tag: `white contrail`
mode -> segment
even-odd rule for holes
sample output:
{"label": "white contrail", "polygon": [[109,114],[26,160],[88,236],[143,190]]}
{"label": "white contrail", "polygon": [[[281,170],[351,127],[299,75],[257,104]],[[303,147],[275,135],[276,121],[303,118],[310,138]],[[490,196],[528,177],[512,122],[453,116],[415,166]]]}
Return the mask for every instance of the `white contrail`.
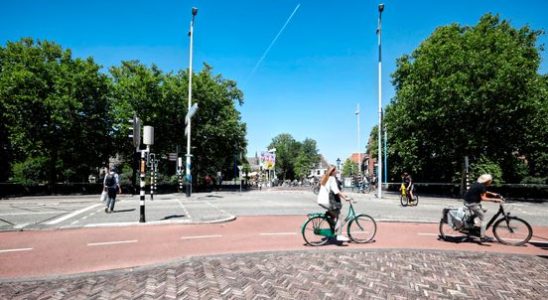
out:
{"label": "white contrail", "polygon": [[291,20],[292,18],[299,8],[301,4],[299,3],[296,7],[291,14],[270,44],[261,57],[254,67],[252,71],[248,77],[247,82],[252,77],[272,47],[279,37]]}

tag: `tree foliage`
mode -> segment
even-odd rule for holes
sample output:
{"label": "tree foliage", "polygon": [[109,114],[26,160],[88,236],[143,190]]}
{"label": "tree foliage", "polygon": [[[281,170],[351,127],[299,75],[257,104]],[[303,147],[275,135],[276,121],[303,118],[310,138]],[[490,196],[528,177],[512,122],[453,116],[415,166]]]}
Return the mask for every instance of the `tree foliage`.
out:
{"label": "tree foliage", "polygon": [[350,159],[346,159],[343,165],[342,170],[342,176],[347,177],[353,176],[357,176],[358,174],[359,167],[357,163],[354,162]]}
{"label": "tree foliage", "polygon": [[[151,150],[161,159],[166,154],[176,151],[177,145],[183,156],[186,151],[185,125],[184,118],[187,112],[188,84],[188,71],[166,74],[155,66],[148,67],[136,61],[126,61],[110,69],[110,76],[100,72],[100,67],[90,58],[84,60],[72,58],[71,52],[52,42],[24,39],[17,42],[8,42],[5,47],[0,47],[0,158],[1,164],[0,181],[9,180],[25,183],[70,181],[75,182],[87,181],[89,174],[97,174],[98,169],[106,165],[115,154],[120,154],[125,164],[122,169],[128,169],[135,149],[128,137],[130,132],[128,120],[135,114],[141,118],[143,125],[153,126],[155,130],[155,140]],[[200,72],[193,75],[193,103],[197,103],[199,108],[192,120],[192,174],[197,178],[219,171],[231,170],[233,165],[242,163],[240,157],[244,157],[246,126],[235,106],[243,104],[243,95],[234,81],[212,74],[212,68],[206,64]],[[167,160],[162,160],[162,172],[168,173]]]}
{"label": "tree foliage", "polygon": [[320,158],[316,145],[316,141],[309,138],[305,139],[302,143],[297,141],[288,133],[283,133],[273,138],[273,139],[268,148],[271,149],[276,149],[276,172],[283,180],[300,178],[301,179],[308,175],[311,169],[319,162]]}
{"label": "tree foliage", "polygon": [[[35,178],[38,182],[46,180],[51,184],[58,181],[83,181],[98,166],[107,160],[111,146],[108,136],[111,125],[107,116],[108,108],[108,78],[99,72],[99,66],[90,58],[85,60],[72,58],[70,50],[64,50],[57,44],[45,41],[34,41],[30,39],[23,39],[17,42],[8,42],[5,48],[0,47],[0,106],[2,110],[2,123],[0,130],[7,139],[2,141],[2,159],[9,159],[11,166],[18,165],[16,174],[26,174],[25,166],[41,169],[46,178]],[[15,181],[27,181],[33,177],[15,178]]]}
{"label": "tree foliage", "polygon": [[533,173],[546,175],[546,166],[537,162],[546,160],[546,117],[539,113],[548,107],[546,93],[546,78],[538,74],[541,47],[536,47],[536,41],[543,32],[524,27],[515,30],[508,22],[488,13],[481,18],[476,26],[471,27],[454,24],[437,28],[411,55],[404,55],[397,60],[397,69],[392,75],[397,94],[386,109],[385,120],[389,135],[389,155],[391,163],[391,174],[393,178],[403,171],[412,171],[416,180],[450,181],[454,174],[462,170],[463,156],[469,156],[472,164],[483,158],[501,167],[503,179],[507,181],[519,181],[515,174],[520,167],[519,161],[526,160]]}

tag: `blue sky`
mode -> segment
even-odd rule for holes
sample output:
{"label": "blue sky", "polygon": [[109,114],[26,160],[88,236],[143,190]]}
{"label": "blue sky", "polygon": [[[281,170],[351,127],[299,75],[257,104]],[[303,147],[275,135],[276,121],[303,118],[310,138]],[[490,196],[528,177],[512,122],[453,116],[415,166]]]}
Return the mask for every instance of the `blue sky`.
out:
{"label": "blue sky", "polygon": [[[317,140],[320,152],[332,163],[339,157],[343,160],[358,151],[356,105],[360,105],[361,145],[365,145],[371,129],[377,123],[378,91],[377,54],[377,1],[278,0],[212,1],[154,1],[132,0],[115,1],[17,0],[0,3],[0,44],[26,37],[51,40],[71,49],[76,57],[94,57],[97,62],[107,68],[124,60],[136,59],[148,65],[154,63],[165,71],[188,68],[188,32],[192,5],[200,8],[195,24],[194,57],[194,70],[199,71],[204,61],[214,67],[214,72],[237,81],[245,96],[244,105],[239,108],[248,127],[248,152],[250,156],[265,149],[274,137],[281,133],[289,133],[297,140],[302,141],[307,137]],[[463,25],[475,25],[483,14],[489,12],[498,14],[516,27],[527,25],[535,29],[548,30],[548,1],[475,0],[449,1],[422,1],[386,0],[383,15],[383,71],[382,75],[383,105],[387,105],[395,93],[389,79],[395,68],[395,60],[402,55],[410,53],[439,26],[456,23]],[[262,55],[299,4],[300,6],[263,60],[253,72]],[[545,74],[548,69],[545,50],[540,72]],[[542,36],[540,43],[547,44],[547,36]]]}

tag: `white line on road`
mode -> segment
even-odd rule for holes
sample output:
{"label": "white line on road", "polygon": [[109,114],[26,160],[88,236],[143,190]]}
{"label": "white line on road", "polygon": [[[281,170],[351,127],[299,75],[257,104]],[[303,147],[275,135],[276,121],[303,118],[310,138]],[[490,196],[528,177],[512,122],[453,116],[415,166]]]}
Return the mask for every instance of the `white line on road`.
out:
{"label": "white line on road", "polygon": [[15,249],[4,249],[0,250],[0,253],[19,252],[24,251],[30,251],[34,249],[32,248],[17,248]]}
{"label": "white line on road", "polygon": [[221,235],[204,235],[200,236],[184,236],[180,238],[184,240],[196,239],[200,239],[215,238],[219,238],[223,236]]}
{"label": "white line on road", "polygon": [[37,215],[52,214],[56,214],[60,212],[58,211],[48,211],[44,212],[18,212],[4,213],[0,213],[0,216],[12,216],[29,215]]}
{"label": "white line on road", "polygon": [[177,201],[179,205],[180,205],[184,212],[185,216],[186,216],[190,219],[192,219],[192,218],[186,207],[184,206],[179,198],[177,198]]}
{"label": "white line on road", "polygon": [[440,234],[436,233],[419,233],[421,232],[417,233],[417,235],[422,236],[437,236]]}
{"label": "white line on road", "polygon": [[103,242],[89,243],[86,245],[91,246],[99,246],[110,245],[123,244],[136,243],[139,241],[137,240],[127,240],[123,241],[117,241]]}
{"label": "white line on road", "polygon": [[297,235],[297,233],[295,232],[271,232],[267,233],[260,233],[261,236],[280,236],[293,235]]}
{"label": "white line on road", "polygon": [[56,219],[50,221],[44,224],[51,225],[57,224],[73,217],[77,215],[85,212],[101,205],[103,204],[96,204],[84,208],[66,215]]}

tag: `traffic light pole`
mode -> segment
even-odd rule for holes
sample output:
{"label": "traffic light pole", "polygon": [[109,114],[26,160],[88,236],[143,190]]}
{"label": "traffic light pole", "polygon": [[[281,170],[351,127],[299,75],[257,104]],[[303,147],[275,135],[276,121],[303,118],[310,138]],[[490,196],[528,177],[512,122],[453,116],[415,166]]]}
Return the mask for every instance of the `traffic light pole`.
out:
{"label": "traffic light pole", "polygon": [[146,162],[146,150],[141,150],[140,165],[139,172],[140,170],[140,218],[139,222],[142,223],[146,222],[145,217],[145,190]]}

